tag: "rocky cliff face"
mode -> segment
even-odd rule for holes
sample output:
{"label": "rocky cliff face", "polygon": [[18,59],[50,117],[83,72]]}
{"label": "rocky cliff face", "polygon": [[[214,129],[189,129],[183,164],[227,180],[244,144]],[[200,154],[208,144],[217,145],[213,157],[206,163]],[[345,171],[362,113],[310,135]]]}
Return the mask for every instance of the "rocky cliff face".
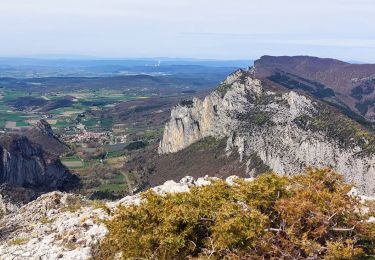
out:
{"label": "rocky cliff face", "polygon": [[[0,138],[0,183],[7,183],[12,185],[30,188],[41,191],[45,190],[62,189],[70,184],[69,182],[73,183],[75,179],[61,163],[57,154],[50,152],[42,147],[39,143],[34,142],[31,137],[27,137],[30,133],[25,134],[21,133],[13,133],[11,134],[3,134]],[[41,142],[46,139],[46,143],[56,143],[61,145],[57,139],[49,132],[44,132],[39,129],[33,129],[33,136]],[[53,149],[57,149],[56,144]],[[45,126],[43,129],[46,130]]]}
{"label": "rocky cliff face", "polygon": [[173,153],[183,149],[202,138],[210,136],[220,138],[227,138],[226,154],[238,152],[241,159],[247,162],[247,172],[250,176],[254,175],[255,169],[251,160],[255,156],[277,173],[299,174],[307,166],[320,167],[331,167],[345,176],[346,180],[356,185],[365,194],[375,194],[375,146],[374,135],[364,130],[356,123],[314,99],[292,91],[277,91],[265,85],[254,76],[254,71],[245,71],[239,70],[231,75],[213,92],[202,101],[198,99],[188,102],[184,102],[174,108],[171,113],[171,118],[165,127],[164,134],[159,146],[159,154]]}

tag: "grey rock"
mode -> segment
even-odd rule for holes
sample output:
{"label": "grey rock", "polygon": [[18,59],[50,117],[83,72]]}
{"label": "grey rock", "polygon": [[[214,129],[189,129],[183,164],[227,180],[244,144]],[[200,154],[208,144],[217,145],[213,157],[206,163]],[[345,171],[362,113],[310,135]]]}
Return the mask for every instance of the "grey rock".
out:
{"label": "grey rock", "polygon": [[[41,122],[33,129],[26,133],[5,133],[0,138],[0,184],[5,183],[17,186],[34,189],[40,191],[49,191],[57,189],[63,189],[68,186],[74,186],[77,180],[60,161],[57,146],[60,142],[54,135],[48,124]],[[51,144],[56,150],[56,152],[51,152],[52,149],[46,149],[40,144],[44,139],[47,144]],[[30,132],[39,139],[36,143],[29,135]],[[61,146],[65,149],[65,146]]]}
{"label": "grey rock", "polygon": [[[275,91],[264,86],[261,81],[255,78],[252,70],[248,71],[238,70],[221,83],[218,88],[203,100],[194,99],[191,105],[178,105],[172,110],[170,121],[166,124],[163,136],[159,146],[159,153],[164,154],[177,152],[205,137],[227,138],[227,144],[226,151],[228,155],[234,152],[238,152],[242,160],[248,160],[251,155],[255,154],[268,166],[274,171],[280,174],[297,174],[301,172],[307,167],[330,167],[344,175],[346,181],[354,184],[362,193],[370,195],[375,194],[375,154],[371,152],[364,153],[362,147],[354,142],[344,148],[338,140],[329,136],[323,131],[314,131],[300,127],[295,120],[302,116],[312,116],[320,109],[318,101],[292,91]],[[248,166],[247,172],[251,178],[254,171]],[[247,161],[249,166],[251,161]]]}

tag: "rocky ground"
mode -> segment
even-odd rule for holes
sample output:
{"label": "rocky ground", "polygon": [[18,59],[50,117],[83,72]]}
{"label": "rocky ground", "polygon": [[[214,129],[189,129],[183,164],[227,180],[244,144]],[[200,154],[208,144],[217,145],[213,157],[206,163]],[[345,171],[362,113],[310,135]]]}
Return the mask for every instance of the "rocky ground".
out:
{"label": "rocky ground", "polygon": [[[70,259],[89,259],[93,257],[96,247],[101,240],[107,233],[107,229],[103,221],[111,217],[117,206],[135,204],[142,202],[139,195],[129,196],[115,202],[106,202],[90,201],[82,197],[71,194],[59,192],[52,192],[43,195],[31,202],[19,208],[15,205],[11,208],[8,202],[8,209],[12,211],[5,215],[0,221],[0,259],[4,260],[39,259]],[[210,183],[208,177],[195,179],[192,177],[185,177],[180,182],[168,181],[161,185],[152,189],[160,194],[172,192],[187,192],[192,185],[205,185]],[[0,206],[5,203],[0,197]],[[226,181],[231,182],[233,177],[229,177]]]}
{"label": "rocky ground", "polygon": [[[43,195],[31,202],[21,207],[14,205],[10,208],[8,202],[8,209],[13,211],[7,214],[0,219],[0,259],[4,260],[43,259],[47,260],[58,259],[75,259],[79,260],[90,259],[95,259],[95,253],[101,240],[104,238],[108,231],[104,221],[113,217],[116,213],[116,208],[121,205],[124,206],[141,203],[141,199],[140,194],[125,197],[122,199],[114,202],[92,201],[86,199],[80,196],[61,192],[52,192]],[[178,182],[172,181],[168,181],[161,185],[153,188],[154,191],[160,194],[183,192],[188,192],[192,186],[196,186],[209,185],[214,178],[205,177],[196,179],[192,177],[188,176],[182,179]],[[226,177],[226,182],[231,185],[234,183],[235,176]],[[358,191],[353,189],[349,195],[358,196]],[[374,200],[375,197],[366,197],[362,196],[362,200]],[[0,208],[4,203],[4,199],[0,199]],[[368,221],[374,221],[373,217]],[[253,180],[249,177],[248,181]]]}
{"label": "rocky ground", "polygon": [[22,207],[14,213],[4,217],[0,223],[1,231],[1,241],[0,250],[2,259],[24,259],[28,258],[41,259],[86,259],[90,257],[92,246],[96,244],[106,233],[105,225],[100,222],[109,216],[102,208],[96,208],[95,205],[75,195],[58,192],[53,192],[41,196],[36,200]]}

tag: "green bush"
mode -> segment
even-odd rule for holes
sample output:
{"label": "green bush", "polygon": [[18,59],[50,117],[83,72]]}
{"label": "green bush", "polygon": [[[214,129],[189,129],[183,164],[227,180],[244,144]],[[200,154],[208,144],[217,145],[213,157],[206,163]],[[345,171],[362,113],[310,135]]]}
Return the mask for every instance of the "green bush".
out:
{"label": "green bush", "polygon": [[110,231],[101,244],[96,257],[100,259],[112,259],[120,254],[123,259],[184,259],[188,258],[211,259],[237,259],[241,258],[254,259],[298,259],[310,257],[316,259],[352,259],[369,257],[374,254],[375,232],[375,225],[366,221],[374,212],[372,206],[367,214],[361,212],[363,207],[358,198],[346,195],[352,187],[344,183],[341,176],[327,169],[321,170],[308,169],[305,175],[290,177],[267,174],[258,177],[253,181],[238,180],[235,185],[229,185],[223,181],[214,181],[211,185],[191,188],[190,192],[163,195],[159,195],[151,191],[142,194],[144,201],[139,205],[118,208],[113,218],[105,222]]}

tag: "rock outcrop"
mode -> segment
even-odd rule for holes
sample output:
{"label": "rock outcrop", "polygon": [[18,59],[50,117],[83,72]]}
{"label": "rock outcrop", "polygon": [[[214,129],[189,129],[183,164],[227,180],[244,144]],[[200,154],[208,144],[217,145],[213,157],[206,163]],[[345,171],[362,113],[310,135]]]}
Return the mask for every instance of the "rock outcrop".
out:
{"label": "rock outcrop", "polygon": [[357,186],[362,193],[375,195],[375,138],[373,134],[365,130],[358,124],[314,98],[292,91],[284,90],[276,90],[257,79],[253,70],[246,71],[240,70],[235,72],[220,84],[218,88],[203,100],[195,99],[181,103],[172,110],[170,121],[166,124],[163,136],[159,146],[159,153],[164,154],[177,152],[205,137],[227,138],[226,153],[238,152],[241,159],[247,161],[248,168],[247,173],[251,176],[255,175],[251,160],[255,156],[274,171],[281,174],[289,173],[298,174],[307,166],[320,167],[331,167],[345,176],[346,180]]}
{"label": "rock outcrop", "polygon": [[[0,259],[5,260],[13,260],[36,259],[46,260],[55,259],[78,260],[95,259],[95,250],[98,244],[108,231],[103,221],[112,217],[115,210],[118,206],[125,206],[142,203],[139,194],[132,196],[128,196],[118,201],[112,202],[100,202],[90,201],[80,196],[59,192],[52,192],[43,195],[31,202],[21,207],[17,211],[0,218]],[[188,192],[190,187],[210,184],[210,179],[206,177],[197,179],[190,177],[185,177],[180,182],[168,181],[160,186],[153,188],[155,192],[161,194],[181,192]],[[229,178],[227,180],[229,184],[234,178]]]}
{"label": "rock outcrop", "polygon": [[16,212],[6,216],[0,220],[0,259],[12,259],[90,259],[92,256],[92,247],[97,244],[107,231],[106,227],[101,221],[109,217],[108,213],[103,209],[92,204],[80,197],[75,195],[58,192],[52,192],[41,196],[34,201],[22,207]]}
{"label": "rock outcrop", "polygon": [[[0,218],[0,259],[5,260],[13,260],[36,259],[44,260],[55,259],[78,260],[95,259],[95,253],[99,244],[108,232],[104,220],[108,220],[116,215],[116,209],[120,206],[138,205],[143,202],[140,194],[125,197],[120,200],[112,202],[105,202],[91,201],[77,195],[70,194],[59,192],[53,192],[43,195],[28,204],[23,206],[13,213]],[[178,182],[168,181],[161,185],[153,188],[153,191],[159,194],[189,192],[190,188],[194,186],[199,186],[210,185],[215,178],[211,178],[207,176],[195,179],[187,175]],[[231,176],[225,179],[229,185],[235,185],[234,181],[239,177]],[[361,197],[362,200],[375,200],[375,197]],[[348,195],[358,196],[354,188]],[[248,181],[252,181],[251,177],[243,180]],[[368,221],[373,221],[372,217]]]}
{"label": "rock outcrop", "polygon": [[[64,145],[60,143],[58,139],[54,137],[52,131],[48,131],[48,128],[42,122],[43,129],[38,125],[38,129],[32,129],[25,133],[15,133],[3,134],[0,138],[0,182],[22,187],[29,188],[40,191],[49,191],[57,189],[62,189],[75,183],[76,179],[59,160],[58,151],[58,144],[65,149]],[[46,144],[50,144],[51,148],[44,148],[41,144],[44,140]]]}

